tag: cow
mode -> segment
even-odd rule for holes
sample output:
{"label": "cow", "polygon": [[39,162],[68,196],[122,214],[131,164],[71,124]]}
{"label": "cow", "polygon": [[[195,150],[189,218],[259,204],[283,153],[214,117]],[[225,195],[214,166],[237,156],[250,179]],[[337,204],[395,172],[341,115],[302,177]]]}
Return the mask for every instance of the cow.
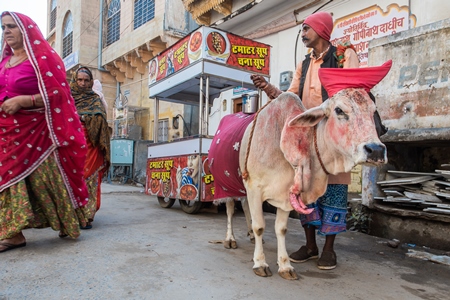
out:
{"label": "cow", "polygon": [[[340,73],[342,69],[319,69],[319,76],[326,89],[330,98],[317,107],[307,110],[297,95],[288,92],[282,94],[259,111],[255,118],[246,128],[242,138],[239,142],[239,173],[241,173],[251,216],[252,229],[255,236],[254,264],[253,270],[256,275],[264,277],[272,275],[263,251],[263,236],[265,225],[262,204],[266,201],[277,208],[275,226],[275,231],[278,243],[277,257],[279,275],[285,279],[299,279],[290,263],[285,244],[288,217],[291,209],[306,214],[312,211],[305,206],[314,202],[325,193],[329,174],[348,172],[357,164],[382,164],[387,162],[386,147],[380,141],[376,132],[373,116],[376,109],[367,92],[386,75],[391,66],[391,61],[383,66],[383,76],[372,76],[370,68],[349,70],[352,72],[359,71],[363,79],[366,74],[369,83],[365,84],[358,75],[353,73],[350,77]],[[321,77],[336,71],[338,77],[348,85],[357,87],[343,87],[345,84],[335,85],[326,82]]]}

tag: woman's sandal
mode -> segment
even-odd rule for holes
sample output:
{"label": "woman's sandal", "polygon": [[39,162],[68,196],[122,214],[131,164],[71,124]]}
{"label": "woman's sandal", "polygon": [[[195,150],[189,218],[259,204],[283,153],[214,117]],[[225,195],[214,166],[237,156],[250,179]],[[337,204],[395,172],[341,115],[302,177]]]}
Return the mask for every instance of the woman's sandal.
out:
{"label": "woman's sandal", "polygon": [[91,229],[92,229],[93,226],[92,226],[91,222],[87,222],[86,225],[87,226],[80,226],[80,228],[84,230]]}
{"label": "woman's sandal", "polygon": [[68,236],[68,234],[66,234],[60,231],[59,233],[59,237],[62,238],[64,238]]}
{"label": "woman's sandal", "polygon": [[3,242],[4,243],[0,243],[0,246],[4,246],[5,248],[1,250],[0,249],[0,253],[15,249],[17,248],[24,247],[26,246],[26,242],[24,242],[20,244],[14,244]]}

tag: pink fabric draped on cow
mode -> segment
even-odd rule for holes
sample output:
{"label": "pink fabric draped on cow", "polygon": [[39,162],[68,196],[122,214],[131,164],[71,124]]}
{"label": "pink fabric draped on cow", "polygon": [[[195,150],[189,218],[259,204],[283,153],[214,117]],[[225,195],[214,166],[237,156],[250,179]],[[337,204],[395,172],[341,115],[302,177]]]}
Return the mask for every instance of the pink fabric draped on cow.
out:
{"label": "pink fabric draped on cow", "polygon": [[215,184],[214,199],[219,202],[228,198],[235,198],[246,197],[246,193],[242,178],[242,174],[239,168],[239,157],[240,143],[243,135],[247,127],[253,120],[255,115],[253,114],[236,113],[223,117],[220,123],[211,145],[208,156],[209,163],[211,172],[214,176]]}

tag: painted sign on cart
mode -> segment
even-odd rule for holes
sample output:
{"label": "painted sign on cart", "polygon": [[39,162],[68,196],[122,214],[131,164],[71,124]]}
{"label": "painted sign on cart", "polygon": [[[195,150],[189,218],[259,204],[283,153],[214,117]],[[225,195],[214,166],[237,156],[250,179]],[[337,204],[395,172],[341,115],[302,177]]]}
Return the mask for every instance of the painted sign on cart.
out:
{"label": "painted sign on cart", "polygon": [[269,75],[270,59],[270,46],[265,44],[226,32],[207,27],[201,27],[182,39],[169,48],[164,51],[149,62],[149,84],[154,83],[187,66],[201,59],[206,59],[248,71],[265,75]]}
{"label": "painted sign on cart", "polygon": [[416,15],[410,15],[408,6],[400,6],[397,4],[390,4],[385,11],[377,5],[371,6],[365,9],[340,18],[335,21],[331,37],[331,42],[335,45],[339,42],[345,42],[349,41],[354,45],[359,58],[361,67],[368,65],[368,45],[370,40],[397,33],[408,29],[408,26],[415,27],[416,19]]}
{"label": "painted sign on cart", "polygon": [[[152,158],[147,160],[147,171],[146,194],[175,199],[205,201],[213,201],[214,188],[213,177],[209,169],[207,155],[202,156],[195,154],[193,155],[185,155],[161,158]],[[202,185],[202,190],[199,194],[199,174],[201,174]],[[200,164],[200,158],[202,163]]]}

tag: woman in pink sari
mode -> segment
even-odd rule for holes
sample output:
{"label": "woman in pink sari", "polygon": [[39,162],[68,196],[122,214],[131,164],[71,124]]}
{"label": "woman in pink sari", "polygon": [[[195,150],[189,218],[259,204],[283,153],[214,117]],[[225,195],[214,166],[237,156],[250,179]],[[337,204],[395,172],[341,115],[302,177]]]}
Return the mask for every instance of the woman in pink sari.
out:
{"label": "woman in pink sari", "polygon": [[60,237],[69,236],[76,239],[80,234],[80,224],[85,227],[87,220],[82,209],[88,201],[88,192],[83,176],[83,166],[85,161],[87,148],[83,132],[66,77],[64,65],[61,59],[48,43],[35,23],[27,16],[13,12],[5,12],[1,14],[2,38],[2,50],[0,64],[0,149],[1,153],[0,158],[0,253],[25,246],[26,242],[22,230],[28,228],[42,228],[49,227],[60,232]]}

